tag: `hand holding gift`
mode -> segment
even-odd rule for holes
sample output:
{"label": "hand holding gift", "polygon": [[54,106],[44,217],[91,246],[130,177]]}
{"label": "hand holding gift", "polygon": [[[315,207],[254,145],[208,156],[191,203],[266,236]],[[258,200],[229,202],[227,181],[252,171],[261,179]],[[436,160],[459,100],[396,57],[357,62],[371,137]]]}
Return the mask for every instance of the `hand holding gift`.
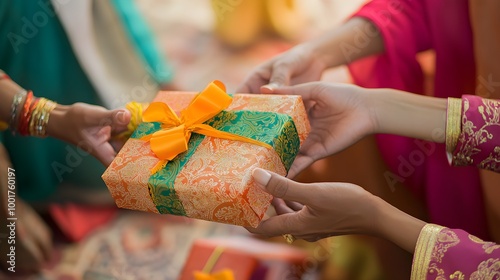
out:
{"label": "hand holding gift", "polygon": [[[168,103],[171,107],[155,104],[152,111],[144,113],[145,118],[156,122],[142,122],[132,136],[103,175],[104,180],[119,207],[165,214],[183,215],[194,218],[246,226],[257,226],[273,198],[255,185],[250,172],[257,167],[264,168],[282,175],[286,174],[309,130],[305,109],[300,96],[258,95],[237,94],[232,98],[224,92],[224,88],[219,83],[212,83],[198,95],[194,93],[173,93],[161,92],[154,101]],[[215,113],[211,110],[205,111],[204,106],[212,107],[223,99],[227,99],[223,107],[228,105],[227,110]],[[170,155],[171,148],[162,146],[174,144],[182,148]],[[209,120],[200,125],[199,120],[208,116]],[[223,139],[220,135],[231,136],[233,140]],[[182,110],[180,118],[173,112]],[[213,94],[213,99],[201,101]],[[240,141],[249,137],[249,142]],[[206,137],[197,132],[207,133]],[[188,134],[192,134],[187,142]]]}

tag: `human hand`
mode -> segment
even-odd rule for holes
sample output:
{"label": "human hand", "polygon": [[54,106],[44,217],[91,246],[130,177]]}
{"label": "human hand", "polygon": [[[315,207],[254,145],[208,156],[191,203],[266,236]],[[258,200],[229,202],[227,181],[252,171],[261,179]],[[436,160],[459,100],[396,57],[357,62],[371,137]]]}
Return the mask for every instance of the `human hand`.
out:
{"label": "human hand", "polygon": [[288,51],[273,58],[257,67],[245,80],[243,84],[238,87],[237,92],[244,93],[264,93],[266,94],[273,93],[275,89],[279,87],[298,84],[312,81],[316,81],[320,79],[323,72],[327,66],[317,53],[309,45],[304,44],[295,47]]}
{"label": "human hand", "polygon": [[[280,201],[281,214],[262,221],[257,228],[247,228],[251,232],[267,236],[276,236],[286,234],[291,234],[297,238],[314,241],[331,236],[349,234],[378,234],[377,222],[377,203],[375,197],[360,187],[352,184],[344,183],[324,183],[302,184],[262,169],[254,169],[253,174],[254,180],[267,192],[271,194]],[[304,205],[300,210],[289,208],[284,204],[283,200],[298,202]]]}
{"label": "human hand", "polygon": [[98,159],[106,166],[110,164],[114,158],[118,149],[121,148],[122,143],[112,140],[112,136],[116,135],[126,130],[131,117],[130,112],[124,109],[108,110],[102,107],[83,103],[76,103],[70,106],[58,105],[51,114],[48,125],[48,134],[53,137],[57,138],[72,144],[88,152]]}
{"label": "human hand", "polygon": [[288,177],[292,178],[315,161],[319,159],[341,151],[375,130],[376,123],[369,100],[371,94],[365,94],[367,90],[356,86],[345,84],[337,84],[321,82],[315,82],[289,87],[284,87],[276,89],[274,93],[294,95],[301,95],[307,110],[311,126],[311,131],[308,137],[303,144],[296,158],[289,171]]}

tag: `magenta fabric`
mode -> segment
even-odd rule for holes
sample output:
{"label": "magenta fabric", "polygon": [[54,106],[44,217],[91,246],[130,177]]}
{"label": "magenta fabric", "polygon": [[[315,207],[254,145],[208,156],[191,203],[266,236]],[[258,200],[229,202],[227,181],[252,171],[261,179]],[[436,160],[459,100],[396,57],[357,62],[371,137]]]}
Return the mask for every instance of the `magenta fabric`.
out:
{"label": "magenta fabric", "polygon": [[[436,58],[435,65],[434,97],[459,97],[465,93],[474,94],[476,80],[472,32],[469,19],[468,0],[374,0],[362,7],[354,16],[366,18],[372,21],[380,30],[385,43],[385,54],[353,62],[349,67],[355,83],[364,87],[385,87],[403,90],[418,94],[423,94],[424,82],[422,70],[416,59],[417,53],[431,49],[435,51]],[[489,239],[479,176],[475,167],[452,168],[448,163],[444,144],[429,143],[392,135],[377,135],[378,144],[383,157],[390,169],[386,174],[389,188],[394,181],[401,181],[427,204],[431,222],[453,228],[462,228],[484,239]]]}
{"label": "magenta fabric", "polygon": [[452,164],[459,166],[473,165],[479,168],[494,171],[500,173],[500,100],[484,99],[478,96],[464,95],[462,98],[462,108],[461,131],[453,156]]}
{"label": "magenta fabric", "polygon": [[500,273],[500,246],[492,242],[485,242],[476,237],[462,230],[445,228],[438,233],[437,238],[428,267],[426,279],[499,279]]}

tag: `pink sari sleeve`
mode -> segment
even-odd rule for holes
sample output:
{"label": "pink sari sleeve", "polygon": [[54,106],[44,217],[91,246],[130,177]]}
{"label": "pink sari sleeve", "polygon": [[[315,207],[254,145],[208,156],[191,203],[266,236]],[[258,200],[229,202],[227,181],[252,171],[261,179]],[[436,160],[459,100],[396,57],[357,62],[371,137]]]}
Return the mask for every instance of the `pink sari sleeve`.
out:
{"label": "pink sari sleeve", "polygon": [[[353,15],[353,17],[361,17],[373,22],[380,32],[383,38],[385,50],[383,54],[359,60],[350,64],[349,69],[356,84],[365,87],[375,88],[388,87],[416,93],[422,93],[423,81],[422,69],[416,59],[416,53],[431,48],[430,32],[426,18],[427,14],[422,0],[374,0],[369,2]],[[349,46],[353,51],[364,46]],[[367,36],[372,34],[368,31],[361,31]]]}
{"label": "pink sari sleeve", "polygon": [[415,251],[411,275],[411,280],[432,279],[500,279],[500,246],[492,242],[485,242],[478,238],[462,230],[451,229],[431,224],[427,224],[422,230],[418,239]]}
{"label": "pink sari sleeve", "polygon": [[493,171],[500,172],[500,100],[484,99],[478,96],[464,95],[461,101],[459,99],[454,102],[451,98],[448,103],[447,138],[447,147],[452,165],[459,166],[475,165],[479,168]]}

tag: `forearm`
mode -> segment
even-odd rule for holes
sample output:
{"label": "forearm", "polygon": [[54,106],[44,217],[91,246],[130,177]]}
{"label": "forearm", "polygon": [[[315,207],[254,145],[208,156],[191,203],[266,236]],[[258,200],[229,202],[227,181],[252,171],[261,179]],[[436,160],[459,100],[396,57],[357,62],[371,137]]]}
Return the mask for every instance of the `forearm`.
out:
{"label": "forearm", "polygon": [[308,48],[319,56],[320,60],[325,62],[327,68],[343,65],[364,57],[376,54],[383,52],[384,48],[383,40],[380,33],[375,25],[367,19],[354,17],[341,26],[323,35],[319,38],[306,43],[304,43],[304,47]]}
{"label": "forearm", "polygon": [[492,98],[496,99],[500,98],[500,28],[500,1],[496,0],[474,0],[469,2],[471,23],[473,32],[475,57],[476,61],[477,75],[477,81],[478,85],[476,94],[488,98]]}
{"label": "forearm", "polygon": [[371,110],[375,125],[374,133],[392,134],[421,139],[439,143],[443,143],[445,139],[446,118],[447,100],[438,98],[417,95],[390,89],[376,89],[366,93],[366,97]]}
{"label": "forearm", "polygon": [[415,250],[416,244],[421,231],[426,223],[405,213],[389,204],[383,200],[375,196],[376,211],[377,215],[375,221],[376,225],[375,226],[377,235],[382,238],[392,242],[401,248],[413,254]]}

